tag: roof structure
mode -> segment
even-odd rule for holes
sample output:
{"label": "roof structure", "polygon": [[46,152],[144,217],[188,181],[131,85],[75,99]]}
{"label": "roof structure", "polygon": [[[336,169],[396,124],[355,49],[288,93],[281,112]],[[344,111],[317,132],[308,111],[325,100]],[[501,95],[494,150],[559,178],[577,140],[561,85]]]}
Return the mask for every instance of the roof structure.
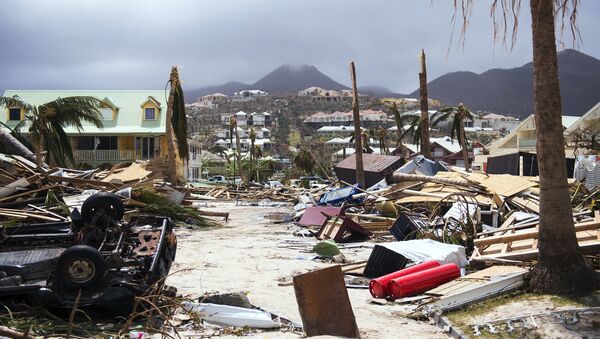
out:
{"label": "roof structure", "polygon": [[[364,172],[380,172],[397,163],[403,158],[396,156],[363,153]],[[356,169],[356,157],[353,153],[353,155],[345,159],[339,163],[335,167],[337,168]]]}
{"label": "roof structure", "polygon": [[[166,133],[166,114],[160,109],[167,106],[166,94],[164,90],[6,90],[3,95],[11,97],[17,95],[29,104],[38,106],[60,98],[75,96],[88,96],[97,98],[116,110],[115,118],[111,120],[104,120],[104,128],[98,128],[87,122],[82,122],[83,128],[80,132],[73,126],[65,126],[65,132],[69,135],[129,135],[133,134],[142,135],[154,135]],[[150,101],[158,107],[157,120],[144,120],[141,106]]]}
{"label": "roof structure", "polygon": [[452,140],[449,136],[444,136],[446,137],[436,138],[430,138],[430,143],[433,144],[431,145],[436,144],[443,148],[447,150],[451,153],[455,153],[461,151],[461,147],[457,139]]}

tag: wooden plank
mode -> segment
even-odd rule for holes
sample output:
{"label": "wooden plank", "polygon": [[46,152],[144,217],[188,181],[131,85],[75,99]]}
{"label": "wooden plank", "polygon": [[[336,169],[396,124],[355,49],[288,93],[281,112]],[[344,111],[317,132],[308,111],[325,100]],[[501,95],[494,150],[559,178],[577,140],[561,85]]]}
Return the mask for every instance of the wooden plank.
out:
{"label": "wooden plank", "polygon": [[46,186],[38,189],[32,190],[27,191],[19,194],[8,196],[4,198],[0,198],[0,202],[8,201],[21,197],[29,195],[43,191],[55,188],[60,187],[60,185],[52,185],[50,186]]}
{"label": "wooden plank", "polygon": [[[520,240],[530,239],[534,239],[538,237],[538,233],[536,229],[532,231],[529,231],[518,233],[506,235],[496,236],[478,239],[475,239],[474,242],[475,246],[482,246],[500,243],[510,242]],[[592,222],[580,223],[575,225],[576,232],[596,230],[600,227],[600,223],[594,221]]]}
{"label": "wooden plank", "polygon": [[60,182],[66,182],[75,184],[80,185],[88,185],[104,187],[109,188],[116,188],[120,187],[110,182],[106,182],[95,180],[85,179],[65,177],[61,176],[53,176],[52,175],[48,176],[49,181]]}
{"label": "wooden plank", "polygon": [[303,325],[304,330],[307,337],[322,335],[338,336],[352,338],[359,338],[360,335],[347,291],[345,285],[344,277],[340,266],[331,267],[295,276],[294,275],[293,281],[296,298]]}

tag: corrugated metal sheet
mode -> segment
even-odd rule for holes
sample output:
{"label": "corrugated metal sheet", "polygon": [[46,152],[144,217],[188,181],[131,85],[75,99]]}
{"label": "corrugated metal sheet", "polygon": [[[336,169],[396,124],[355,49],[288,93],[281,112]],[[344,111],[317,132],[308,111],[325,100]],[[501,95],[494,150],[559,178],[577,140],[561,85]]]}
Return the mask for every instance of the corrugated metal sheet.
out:
{"label": "corrugated metal sheet", "polygon": [[[401,165],[402,161],[402,157],[384,155],[372,154],[365,153],[363,156],[364,172],[381,172],[387,169],[392,166],[396,166],[397,169]],[[334,167],[338,168],[349,169],[356,170],[356,155],[352,155],[339,163]]]}

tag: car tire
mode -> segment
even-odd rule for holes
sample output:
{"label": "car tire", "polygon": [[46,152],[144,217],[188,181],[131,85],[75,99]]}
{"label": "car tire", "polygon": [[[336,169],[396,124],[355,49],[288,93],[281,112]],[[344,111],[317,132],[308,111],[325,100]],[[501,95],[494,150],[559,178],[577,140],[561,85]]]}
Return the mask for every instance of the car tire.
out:
{"label": "car tire", "polygon": [[101,210],[104,210],[108,217],[115,221],[121,220],[124,214],[124,206],[120,197],[114,194],[106,192],[100,192],[91,196],[85,200],[81,208],[81,216],[84,223],[90,223],[97,212]]}
{"label": "car tire", "polygon": [[93,247],[86,245],[75,245],[66,249],[58,258],[57,271],[56,279],[59,285],[67,289],[97,289],[101,287],[106,269],[104,260],[100,252]]}

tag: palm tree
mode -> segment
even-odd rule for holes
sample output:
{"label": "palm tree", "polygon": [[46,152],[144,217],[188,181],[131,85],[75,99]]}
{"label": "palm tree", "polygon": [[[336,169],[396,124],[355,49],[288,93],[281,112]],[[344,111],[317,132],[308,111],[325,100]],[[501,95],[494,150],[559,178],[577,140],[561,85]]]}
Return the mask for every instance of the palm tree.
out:
{"label": "palm tree", "polygon": [[[36,106],[27,103],[17,96],[9,97],[0,97],[0,106],[22,108],[25,112],[25,118],[14,129],[18,134],[22,128],[28,125],[28,132],[36,146],[36,164],[40,167],[44,164],[42,157],[43,150],[47,150],[53,161],[60,166],[66,166],[75,161],[70,140],[63,128],[74,125],[80,132],[83,128],[82,122],[88,122],[99,128],[103,127],[99,109],[101,101],[93,97],[79,96],[60,98],[50,102]],[[4,133],[0,133],[3,140],[7,140],[12,147],[17,146]]]}
{"label": "palm tree", "polygon": [[389,151],[386,145],[387,131],[383,126],[378,127],[377,136],[381,152],[381,154],[388,155],[389,155]]}
{"label": "palm tree", "polygon": [[249,155],[249,162],[248,175],[246,179],[246,183],[248,186],[249,181],[252,180],[254,168],[254,151],[255,153],[254,145],[256,138],[256,133],[254,129],[255,128],[250,128],[249,133],[250,144]]}
{"label": "palm tree", "polygon": [[[173,183],[178,182],[177,169],[177,164],[176,153],[184,163],[188,160],[189,154],[189,149],[187,141],[187,119],[185,111],[185,105],[184,96],[177,67],[173,66],[171,70],[169,82],[171,86],[167,105],[166,122],[166,128],[167,150],[165,167],[168,178]],[[175,150],[177,147],[177,154]]]}
{"label": "palm tree", "polygon": [[452,121],[451,135],[451,140],[454,140],[458,135],[458,141],[461,146],[465,170],[468,172],[470,168],[468,160],[468,155],[467,142],[464,127],[464,119],[473,120],[473,116],[466,106],[461,103],[456,107],[446,107],[441,109],[436,113],[434,115],[432,119],[432,126],[437,126],[444,121]]}
{"label": "palm tree", "polygon": [[241,162],[241,145],[238,128],[237,125],[237,119],[233,117],[234,121],[234,128],[236,143],[237,162],[237,166],[238,174],[240,178],[240,180],[243,180],[243,174]]}
{"label": "palm tree", "polygon": [[424,155],[420,148],[422,135],[421,130],[421,117],[410,112],[400,113],[399,116],[400,126],[402,126],[398,131],[398,137],[397,144],[401,146],[402,140],[409,138],[410,142],[418,147],[422,155]]}
{"label": "palm tree", "polygon": [[403,159],[406,161],[408,158],[405,151],[405,147],[402,142],[403,138],[409,130],[405,131],[404,126],[408,126],[411,130],[409,134],[415,139],[415,144],[419,146],[421,137],[420,128],[420,118],[414,115],[406,113],[401,114],[395,102],[392,102],[390,109],[390,113],[394,114],[394,119],[396,123],[397,133],[397,137],[396,146],[401,150]]}
{"label": "palm tree", "polygon": [[[530,284],[536,291],[558,294],[582,294],[592,291],[596,286],[596,275],[594,269],[583,255],[579,247],[574,226],[570,194],[567,178],[563,131],[562,126],[562,107],[558,74],[555,28],[555,12],[559,15],[563,23],[568,20],[575,39],[577,31],[576,24],[578,0],[530,0],[530,7],[532,22],[534,110],[537,133],[536,147],[539,172],[540,200],[538,251],[538,260],[531,273]],[[468,22],[473,4],[473,0],[462,0],[461,3],[455,2],[455,11],[462,13],[464,23]],[[511,17],[518,18],[518,13],[509,12],[520,7],[520,0],[512,0],[509,6],[496,7],[497,1],[492,2],[492,9],[500,7],[504,18]],[[517,26],[516,20],[513,25],[513,43]]]}
{"label": "palm tree", "polygon": [[296,155],[293,160],[295,166],[303,172],[308,175],[313,174],[315,167],[315,162],[309,149],[304,146]]}
{"label": "palm tree", "polygon": [[[231,116],[229,120],[229,136],[230,144],[229,144],[232,150],[233,148],[233,138],[234,132],[237,127],[237,120],[235,116]],[[234,161],[233,164],[233,172],[232,176],[236,176],[236,162],[238,161]],[[237,156],[236,154],[236,158],[237,160]]]}
{"label": "palm tree", "polygon": [[422,48],[420,56],[419,90],[420,96],[420,110],[421,114],[420,125],[420,139],[421,153],[427,158],[431,157],[430,145],[429,126],[429,114],[428,101],[427,84],[426,61],[424,50]]}
{"label": "palm tree", "polygon": [[350,67],[352,86],[353,99],[352,102],[353,119],[354,129],[354,133],[356,141],[355,153],[356,169],[356,183],[361,187],[365,188],[365,178],[363,158],[362,153],[362,149],[360,119],[357,84],[355,66],[354,62],[350,62]]}

